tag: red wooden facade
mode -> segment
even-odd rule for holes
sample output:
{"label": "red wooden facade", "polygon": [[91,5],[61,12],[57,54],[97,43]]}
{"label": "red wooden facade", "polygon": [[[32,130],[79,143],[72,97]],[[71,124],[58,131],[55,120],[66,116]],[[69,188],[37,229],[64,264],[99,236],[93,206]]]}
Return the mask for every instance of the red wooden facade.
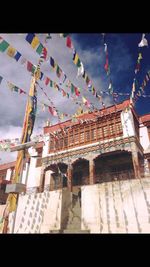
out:
{"label": "red wooden facade", "polygon": [[93,143],[104,140],[109,139],[123,135],[123,131],[121,121],[120,112],[115,113],[111,114],[101,117],[97,118],[97,120],[93,121],[85,122],[75,125],[71,127],[68,127],[68,129],[64,129],[67,131],[60,131],[56,133],[58,134],[50,133],[50,142],[49,153],[62,150],[66,150],[66,149]]}

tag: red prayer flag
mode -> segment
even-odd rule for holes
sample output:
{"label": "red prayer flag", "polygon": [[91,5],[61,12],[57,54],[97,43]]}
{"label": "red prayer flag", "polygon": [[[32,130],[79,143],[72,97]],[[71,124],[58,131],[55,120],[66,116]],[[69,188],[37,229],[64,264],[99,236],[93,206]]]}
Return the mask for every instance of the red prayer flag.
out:
{"label": "red prayer flag", "polygon": [[46,76],[45,85],[48,85],[50,81],[51,80],[47,77]]}
{"label": "red prayer flag", "polygon": [[67,47],[72,48],[72,42],[70,37],[68,36],[67,35],[66,41],[66,45]]}
{"label": "red prayer flag", "polygon": [[27,61],[27,70],[29,71],[33,70],[32,69],[33,64],[31,62]]}
{"label": "red prayer flag", "polygon": [[24,93],[25,95],[26,92],[24,90],[20,89],[20,94]]}
{"label": "red prayer flag", "polygon": [[73,88],[75,89],[75,93],[77,97],[78,96],[80,95],[80,92],[77,87]]}

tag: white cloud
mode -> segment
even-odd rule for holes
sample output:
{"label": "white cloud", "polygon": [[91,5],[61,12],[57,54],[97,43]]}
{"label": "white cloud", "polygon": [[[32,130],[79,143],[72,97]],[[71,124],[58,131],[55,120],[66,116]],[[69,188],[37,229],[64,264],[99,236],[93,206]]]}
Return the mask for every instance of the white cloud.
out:
{"label": "white cloud", "polygon": [[[4,79],[0,86],[0,95],[1,99],[0,112],[0,139],[11,138],[16,138],[21,136],[21,132],[24,116],[27,97],[26,95],[20,95],[16,92],[12,92],[8,89],[6,81]],[[65,46],[66,38],[60,38],[58,34],[51,34],[52,37],[46,45],[50,56],[52,56],[67,75],[68,78],[76,85],[82,88],[81,94],[89,98],[98,108],[102,108],[102,106],[97,100],[86,88],[85,81],[81,78],[76,79],[77,73],[77,68],[72,61],[72,52]],[[82,62],[83,62],[85,69],[92,80],[96,90],[106,90],[107,88],[108,82],[100,77],[99,70],[98,68],[103,68],[104,60],[104,54],[100,52],[99,48],[87,49],[81,49],[80,42],[75,39],[73,35],[72,36],[73,42]],[[18,62],[11,58],[5,53],[0,52],[0,75],[24,90],[29,92],[31,77],[30,73]],[[1,34],[1,36],[20,52],[21,52],[23,56],[34,64],[37,64],[39,56],[36,52],[25,39],[26,34]],[[46,87],[41,80],[40,84],[54,103],[57,109],[61,112],[75,113],[78,106],[69,99],[62,97],[62,94],[49,86]],[[49,105],[49,102],[39,88],[38,91],[38,110],[33,135],[42,133],[46,120],[49,119],[54,123],[55,121],[48,111],[42,112],[40,104],[40,100]],[[59,80],[48,62],[45,62],[41,68],[45,75],[49,76],[50,78],[59,83]],[[3,162],[8,161],[15,157],[12,153],[0,152],[0,156]],[[112,104],[111,98],[107,97],[103,100],[106,106]],[[44,42],[45,34],[38,34],[40,41]],[[120,65],[118,65],[117,74],[120,70]],[[65,90],[70,93],[70,89],[64,88]],[[129,56],[128,62],[130,62],[130,58]]]}

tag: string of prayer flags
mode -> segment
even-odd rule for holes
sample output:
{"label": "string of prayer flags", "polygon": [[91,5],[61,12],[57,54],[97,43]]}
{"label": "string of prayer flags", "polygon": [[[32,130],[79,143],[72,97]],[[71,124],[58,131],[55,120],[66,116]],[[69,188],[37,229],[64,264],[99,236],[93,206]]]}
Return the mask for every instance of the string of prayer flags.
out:
{"label": "string of prayer flags", "polygon": [[[36,105],[36,97],[32,97],[26,92],[22,89],[18,87],[12,83],[8,81],[6,81],[9,89],[13,92],[18,92],[20,94],[25,94],[29,96],[29,100],[31,103],[32,108],[33,106],[33,114],[34,112],[33,116],[35,114],[37,106]],[[35,83],[41,88],[43,92],[50,102],[51,106],[49,106],[40,101],[41,105],[42,103],[42,108],[43,106],[48,107],[49,107],[49,111],[51,114],[52,115],[56,117],[57,115],[60,120],[60,115],[62,115],[62,117],[66,116],[70,116],[67,114],[65,114],[58,112],[54,106],[54,104],[49,98],[45,91],[43,89],[38,83],[39,82]],[[2,81],[3,77],[0,76],[0,81]],[[43,111],[43,108],[42,109]]]}
{"label": "string of prayer flags", "polygon": [[47,49],[44,47],[43,46],[42,52],[40,58],[40,60],[43,60],[41,59],[46,60],[47,56]]}
{"label": "string of prayer flags", "polygon": [[39,40],[35,34],[29,33],[28,35],[27,33],[26,39],[31,45],[33,48],[33,49],[41,42]]}
{"label": "string of prayer flags", "polygon": [[76,66],[78,63],[78,67],[80,67],[80,62],[79,57],[75,50],[74,49],[73,57],[73,61]]}
{"label": "string of prayer flags", "polygon": [[54,69],[55,67],[55,62],[53,58],[51,56],[50,59],[50,64]]}
{"label": "string of prayer flags", "polygon": [[56,110],[52,107],[49,106],[48,108],[50,113],[51,113],[52,116],[57,116],[57,114]]}
{"label": "string of prayer flags", "polygon": [[[67,75],[62,70],[52,57],[50,55],[49,61],[50,59],[50,65],[51,65],[53,69],[55,69],[57,77],[60,79],[62,76],[63,80],[63,84],[66,80],[67,79],[69,83],[70,82],[71,93],[73,94],[75,93],[77,97],[79,94],[79,89],[74,90],[76,89],[74,88],[78,88],[72,84],[67,78]],[[78,55],[76,53],[75,56],[75,62],[78,68],[82,67],[81,68],[79,71],[82,76],[83,71],[84,73],[83,65],[80,60]],[[27,35],[26,40],[30,43],[31,43],[35,35],[31,34],[33,35],[28,34],[30,35]],[[73,45],[71,45],[72,42],[70,37],[67,38],[67,43],[69,47],[73,47]],[[57,91],[62,91],[60,87],[55,83],[53,83],[55,89],[59,90]],[[44,52],[44,48],[45,50],[46,56],[44,57],[46,60],[47,53],[47,49],[42,45],[41,49],[42,48]],[[86,74],[86,82],[87,86],[90,80]],[[30,71],[31,67],[27,69]],[[67,97],[69,98],[69,96],[67,93]],[[52,84],[49,85],[52,86]],[[42,58],[42,53],[41,56]],[[64,92],[63,95],[64,97]],[[45,78],[47,78],[46,76]],[[48,81],[47,79],[46,81]]]}
{"label": "string of prayer flags", "polygon": [[105,70],[108,76],[110,74],[110,70],[109,63],[108,52],[107,45],[105,42],[104,46],[105,46],[104,50],[106,55],[106,61],[104,67]]}
{"label": "string of prayer flags", "polygon": [[36,50],[36,51],[40,56],[41,54],[43,49],[43,45],[40,43]]}
{"label": "string of prayer flags", "polygon": [[137,62],[135,70],[135,74],[137,74],[137,73],[140,69],[140,63],[143,58],[142,59],[142,54],[140,53],[139,52]]}
{"label": "string of prayer flags", "polygon": [[113,88],[111,80],[109,84],[108,90],[110,94],[113,94]]}
{"label": "string of prayer flags", "polygon": [[27,94],[24,90],[20,89],[19,88],[20,92],[19,90],[20,94],[24,93],[22,94]]}
{"label": "string of prayer flags", "polygon": [[130,100],[133,105],[134,95],[134,94],[136,90],[136,88],[135,79],[136,81],[135,77],[132,85],[132,89],[130,99]]}
{"label": "string of prayer flags", "polygon": [[58,65],[57,64],[56,71],[57,76],[59,79],[62,73],[62,71]]}
{"label": "string of prayer flags", "polygon": [[140,96],[138,97],[143,96],[144,90],[148,83],[150,79],[150,69],[146,74],[141,86],[140,87],[136,95],[136,96]]}
{"label": "string of prayer flags", "polygon": [[80,92],[78,88],[76,86],[75,88],[75,92],[76,96],[79,96],[80,94]]}
{"label": "string of prayer flags", "polygon": [[33,64],[32,63],[28,61],[27,64],[27,69],[30,73],[31,72]]}
{"label": "string of prayer flags", "polygon": [[3,52],[9,47],[9,43],[7,41],[3,40],[3,37],[2,40],[0,43],[0,51]]}
{"label": "string of prayer flags", "polygon": [[84,67],[82,61],[80,64],[80,67],[78,67],[77,77],[79,77],[83,75],[84,73]]}
{"label": "string of prayer flags", "polygon": [[46,77],[45,81],[45,85],[48,85],[50,81],[50,78]]}
{"label": "string of prayer flags", "polygon": [[85,106],[87,106],[89,109],[90,105],[90,102],[83,96],[82,95],[82,100]]}
{"label": "string of prayer flags", "polygon": [[70,36],[67,36],[66,41],[66,46],[72,49],[73,49],[73,46]]}
{"label": "string of prayer flags", "polygon": [[139,42],[138,47],[141,47],[148,46],[148,42],[146,38],[145,39],[145,34],[142,34],[142,38],[140,44]]}
{"label": "string of prayer flags", "polygon": [[9,46],[7,50],[7,55],[11,57],[15,57],[14,56],[16,52],[16,49],[10,46]]}
{"label": "string of prayer flags", "polygon": [[17,50],[17,52],[14,57],[14,58],[17,62],[21,56],[21,55]]}

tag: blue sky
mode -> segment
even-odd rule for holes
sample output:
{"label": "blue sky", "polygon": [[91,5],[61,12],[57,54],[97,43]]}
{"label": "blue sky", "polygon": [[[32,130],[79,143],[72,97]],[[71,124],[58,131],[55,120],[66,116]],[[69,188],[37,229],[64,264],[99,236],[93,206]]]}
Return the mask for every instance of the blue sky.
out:
{"label": "blue sky", "polygon": [[[109,62],[111,71],[111,76],[115,93],[118,92],[130,93],[134,77],[136,78],[140,86],[144,78],[147,71],[150,70],[150,51],[149,47],[138,48],[138,45],[141,40],[142,33],[106,33],[105,38],[106,42],[108,46]],[[104,56],[104,52],[103,39],[101,34],[95,34],[73,34],[74,38],[79,42],[82,49],[96,50],[99,51],[99,62],[97,65],[97,69],[92,71],[93,72],[95,71],[96,75],[100,77],[103,82],[104,80],[104,86],[106,90],[109,80],[107,76],[103,67],[105,59]],[[146,98],[140,97],[136,103],[135,107],[139,115],[145,114],[150,112],[149,104],[150,102],[150,98]],[[143,58],[141,62],[141,67],[140,71],[135,77],[135,68],[139,52],[142,53]],[[145,89],[145,94],[150,94],[150,87],[149,82]],[[146,34],[145,36],[148,41],[148,44],[150,44],[150,34]],[[90,72],[90,66],[87,66],[87,68]],[[119,97],[120,101],[125,98]]]}
{"label": "blue sky", "polygon": [[[141,41],[142,33],[106,33],[105,37],[108,48],[110,71],[110,76],[112,80],[114,92],[131,93],[132,84],[135,76],[134,72],[139,52],[142,53],[143,59],[141,62],[141,69],[136,77],[140,86],[148,70],[150,70],[150,52],[149,47],[138,48],[138,43]],[[0,113],[0,139],[11,138],[20,138],[21,134],[24,115],[27,98],[9,90],[7,85],[6,80],[11,82],[28,92],[30,87],[31,77],[25,66],[21,65],[12,58],[8,57],[7,53],[0,52],[0,75],[5,78],[0,85],[0,94],[1,98]],[[103,40],[101,33],[79,33],[70,33],[75,48],[80,58],[89,77],[92,81],[97,91],[108,91],[109,80],[104,69],[105,59]],[[58,34],[51,34],[52,38],[47,43],[48,54],[54,58],[58,64],[64,71],[69,79],[77,86],[82,87],[81,94],[85,96],[98,108],[102,108],[101,104],[97,100],[86,88],[86,84],[82,77],[77,78],[77,67],[73,64],[72,57],[72,52],[65,46],[66,38],[60,38]],[[24,57],[35,65],[38,63],[39,55],[32,48],[29,43],[25,40],[26,34],[0,34],[2,37],[21,53]],[[57,109],[62,112],[66,112],[72,114],[76,112],[77,106],[70,100],[63,98],[61,94],[54,89],[45,86],[41,80],[40,84],[54,103]],[[47,109],[44,113],[38,101],[38,110],[33,135],[40,134],[43,132],[43,127],[48,119],[53,123],[57,122],[55,118],[51,116]],[[140,97],[136,104],[136,110],[139,115],[150,112],[149,104],[150,98],[146,98]],[[46,75],[58,83],[60,82],[58,78],[47,61],[42,65],[41,69]],[[15,153],[0,152],[1,163],[15,159],[16,155]],[[49,103],[39,88],[38,93],[38,99],[49,105]],[[113,104],[112,97],[107,96],[103,98],[106,107]],[[45,38],[45,34],[37,34],[42,44]],[[150,83],[145,88],[145,94],[150,94]],[[146,34],[146,38],[150,45],[150,34]],[[119,97],[118,102],[126,98]]]}

